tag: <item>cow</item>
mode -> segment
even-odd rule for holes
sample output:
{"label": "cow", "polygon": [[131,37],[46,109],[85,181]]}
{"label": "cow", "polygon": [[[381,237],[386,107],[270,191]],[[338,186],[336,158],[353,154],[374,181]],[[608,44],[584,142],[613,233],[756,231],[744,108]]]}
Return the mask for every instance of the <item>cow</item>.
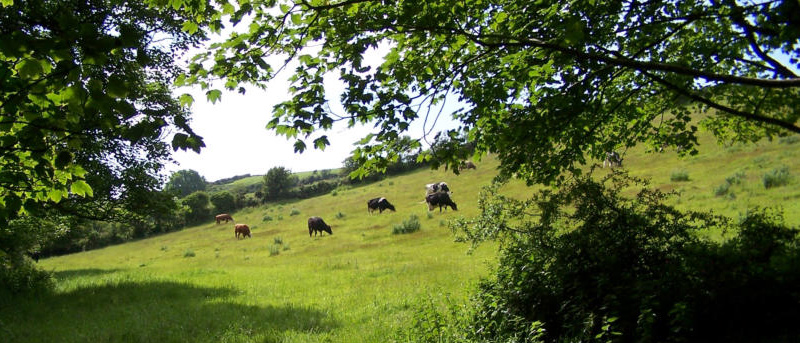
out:
{"label": "cow", "polygon": [[378,198],[373,198],[368,201],[368,212],[371,213],[375,210],[378,209],[380,214],[382,211],[387,209],[389,210],[396,211],[394,206],[388,202],[387,198],[382,197]]}
{"label": "cow", "polygon": [[238,240],[240,236],[241,233],[241,237],[244,238],[248,237],[252,238],[250,229],[248,225],[244,224],[235,224],[235,235]]}
{"label": "cow", "polygon": [[322,218],[314,216],[316,217],[310,217],[308,220],[309,236],[311,237],[313,232],[315,237],[318,231],[321,237],[324,232],[328,232],[331,236],[332,234],[331,226],[327,225]]}
{"label": "cow", "polygon": [[459,168],[459,170],[476,169],[476,165],[471,161],[465,161],[463,162],[462,162]]}
{"label": "cow", "polygon": [[429,207],[429,211],[433,210],[434,206],[438,206],[441,212],[443,206],[447,210],[447,206],[449,206],[455,211],[457,211],[457,207],[455,203],[451,200],[449,194],[445,193],[433,193],[427,195],[425,199]]}
{"label": "cow", "polygon": [[224,220],[226,224],[229,221],[234,221],[231,215],[227,214],[220,214],[215,216],[216,224],[220,224],[220,222]]}
{"label": "cow", "polygon": [[448,186],[445,182],[436,182],[438,183],[427,184],[426,187],[426,194],[431,194],[440,192],[445,193],[451,193],[451,192]]}
{"label": "cow", "polygon": [[606,159],[604,160],[603,167],[609,166],[613,168],[614,167],[621,167],[622,165],[622,158],[616,151],[606,152]]}

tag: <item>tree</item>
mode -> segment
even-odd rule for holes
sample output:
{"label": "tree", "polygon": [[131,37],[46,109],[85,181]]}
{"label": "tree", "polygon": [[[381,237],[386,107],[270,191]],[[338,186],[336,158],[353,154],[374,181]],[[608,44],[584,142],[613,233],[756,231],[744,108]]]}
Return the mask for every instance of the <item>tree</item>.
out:
{"label": "tree", "polygon": [[272,167],[264,177],[263,187],[264,201],[283,199],[292,196],[291,189],[297,185],[297,176],[292,175],[291,171],[283,167]]}
{"label": "tree", "polygon": [[216,212],[221,213],[230,213],[236,209],[236,202],[234,197],[232,193],[225,191],[227,192],[219,192],[211,194],[210,200]]}
{"label": "tree", "polygon": [[[189,127],[189,114],[183,106],[191,99],[185,97],[178,101],[172,94],[171,83],[179,69],[173,64],[180,52],[205,38],[205,32],[189,32],[182,30],[190,13],[168,8],[151,7],[151,2],[52,0],[37,1],[5,0],[0,3],[0,112],[0,226],[22,214],[34,215],[47,206],[72,198],[99,196],[94,188],[105,190],[109,184],[99,185],[92,180],[94,162],[96,170],[129,172],[129,163],[146,170],[142,176],[154,177],[169,157],[169,147],[161,143],[170,128],[174,134],[171,148],[200,150],[204,142]],[[126,192],[115,185],[116,192]]]}
{"label": "tree", "polygon": [[208,194],[202,191],[194,192],[182,199],[182,204],[187,207],[186,218],[186,222],[193,224],[212,219],[209,204],[209,198]]}
{"label": "tree", "polygon": [[206,190],[207,183],[204,177],[201,176],[197,171],[191,170],[179,170],[171,175],[170,179],[167,183],[165,189],[177,192],[181,198],[197,191],[202,191]]}
{"label": "tree", "polygon": [[[217,77],[225,78],[228,90],[247,82],[263,86],[290,63],[298,63],[291,78],[291,99],[276,106],[268,128],[295,141],[295,151],[304,151],[309,141],[316,149],[328,145],[327,137],[317,132],[331,129],[337,120],[352,126],[372,122],[378,130],[361,141],[353,156],[364,172],[385,169],[385,164],[367,161],[392,160],[398,153],[391,144],[417,120],[433,123],[456,98],[460,101],[452,114],[462,125],[446,134],[454,136],[462,132],[475,146],[477,155],[497,153],[503,174],[518,176],[530,182],[556,182],[567,176],[563,172],[580,173],[581,165],[602,157],[608,151],[644,143],[654,148],[668,145],[685,147],[684,153],[694,154],[698,121],[723,141],[749,141],[764,137],[800,133],[800,78],[797,74],[799,57],[800,5],[796,0],[752,2],[722,1],[527,1],[505,0],[399,2],[364,0],[322,1],[308,0],[274,2],[239,1],[236,6],[223,3],[221,11],[230,15],[234,24],[246,16],[254,18],[251,24],[197,56],[183,80],[204,84]],[[325,75],[337,75],[346,85],[340,99],[347,113],[333,113],[327,105]],[[378,65],[369,64],[368,55],[383,45],[390,49]],[[458,157],[433,159],[432,166],[446,165],[457,171]],[[272,56],[280,56],[277,63],[266,62]]]}

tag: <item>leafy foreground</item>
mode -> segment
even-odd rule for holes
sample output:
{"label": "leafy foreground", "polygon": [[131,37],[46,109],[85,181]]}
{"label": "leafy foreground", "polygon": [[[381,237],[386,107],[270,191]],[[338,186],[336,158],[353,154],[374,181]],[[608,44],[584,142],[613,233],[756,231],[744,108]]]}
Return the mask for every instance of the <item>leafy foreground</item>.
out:
{"label": "leafy foreground", "polygon": [[[663,203],[667,194],[646,188],[644,182],[621,173],[612,173],[600,182],[584,177],[555,192],[543,191],[527,201],[519,201],[497,194],[498,185],[488,189],[481,201],[482,215],[457,227],[475,229],[461,231],[461,239],[478,242],[488,239],[501,239],[501,255],[494,279],[483,281],[471,307],[442,309],[430,306],[417,317],[431,320],[418,320],[409,337],[421,341],[564,342],[798,342],[800,334],[796,321],[800,316],[800,250],[798,230],[784,226],[781,216],[766,210],[753,211],[736,223],[707,214],[678,210]],[[718,227],[734,234],[730,240],[720,242],[703,239],[700,232]],[[623,197],[633,186],[642,189],[632,198]]]}

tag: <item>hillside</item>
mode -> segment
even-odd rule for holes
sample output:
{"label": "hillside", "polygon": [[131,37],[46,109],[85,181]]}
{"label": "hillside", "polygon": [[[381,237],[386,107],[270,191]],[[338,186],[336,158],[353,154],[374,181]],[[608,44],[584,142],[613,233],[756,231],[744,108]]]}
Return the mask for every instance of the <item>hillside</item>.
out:
{"label": "hillside", "polygon": [[[468,256],[466,245],[454,243],[445,222],[459,216],[475,216],[479,189],[494,177],[497,161],[490,156],[477,164],[479,169],[456,176],[446,171],[419,170],[371,184],[347,188],[320,197],[247,209],[233,214],[236,222],[251,224],[253,239],[235,240],[231,224],[207,224],[153,238],[87,252],[43,260],[40,267],[54,271],[57,281],[56,294],[14,300],[15,311],[0,311],[0,329],[14,342],[49,341],[142,341],[247,342],[251,341],[288,342],[385,342],[414,317],[416,308],[425,303],[441,304],[448,297],[454,304],[462,303],[479,277],[487,277],[496,251],[490,243]],[[682,194],[671,201],[685,209],[709,209],[735,218],[752,206],[783,206],[788,224],[800,225],[798,176],[800,172],[798,140],[784,139],[743,146],[719,147],[708,137],[701,138],[701,155],[679,159],[674,152],[647,155],[639,148],[623,151],[624,166],[634,175],[651,177],[653,185],[664,190],[677,190]],[[430,212],[422,202],[425,183],[447,180],[460,211]],[[305,220],[314,214],[323,217],[333,228],[332,236],[309,237]],[[397,212],[368,215],[365,201],[378,196],[387,197],[397,208]],[[423,226],[417,233],[394,235],[391,228],[415,214]],[[787,184],[767,189],[764,185],[764,176],[785,167]],[[503,190],[510,196],[521,197],[534,191],[514,181]],[[724,195],[717,190],[732,179]]]}

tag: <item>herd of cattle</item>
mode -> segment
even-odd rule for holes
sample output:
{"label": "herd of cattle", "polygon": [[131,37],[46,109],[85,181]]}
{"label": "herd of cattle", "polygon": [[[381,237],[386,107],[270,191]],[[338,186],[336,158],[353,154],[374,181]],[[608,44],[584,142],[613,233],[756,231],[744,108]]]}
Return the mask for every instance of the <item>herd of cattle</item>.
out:
{"label": "herd of cattle", "polygon": [[[447,210],[447,206],[457,211],[457,206],[450,197],[451,192],[449,186],[444,182],[426,184],[426,193],[425,202],[427,203],[429,211],[432,211],[437,205],[441,213],[443,207]],[[230,221],[234,222],[234,232],[237,239],[249,237],[252,238],[250,227],[246,224],[236,223],[230,214],[220,214],[215,216],[216,224],[227,223]],[[309,237],[315,236],[319,233],[320,237],[325,232],[332,235],[332,229],[321,217],[313,216],[308,219]],[[368,200],[367,205],[368,213],[372,214],[376,209],[380,214],[385,210],[396,211],[395,206],[390,203],[385,197],[379,197]],[[476,168],[472,162],[468,162],[472,169]]]}
{"label": "herd of cattle", "polygon": [[[437,206],[441,213],[443,206],[445,210],[449,207],[453,210],[457,212],[457,204],[449,197],[452,193],[448,185],[444,182],[438,182],[425,185],[426,191],[425,202],[427,203],[429,211],[433,211]],[[319,233],[321,237],[324,231],[332,235],[332,230],[330,225],[326,224],[322,218],[315,216],[308,218],[308,228],[310,237],[315,236]],[[380,214],[385,210],[396,211],[395,206],[390,203],[385,197],[379,197],[368,200],[367,205],[368,213],[372,214],[376,209]],[[604,161],[603,166],[618,167],[622,166],[622,159],[618,152],[613,151],[607,153]],[[237,239],[241,238],[252,237],[249,226],[245,224],[234,224],[235,235]],[[225,222],[234,221],[231,215],[227,214],[220,214],[215,217],[217,225],[224,221]],[[468,161],[461,164],[460,169],[476,169],[475,163]]]}

